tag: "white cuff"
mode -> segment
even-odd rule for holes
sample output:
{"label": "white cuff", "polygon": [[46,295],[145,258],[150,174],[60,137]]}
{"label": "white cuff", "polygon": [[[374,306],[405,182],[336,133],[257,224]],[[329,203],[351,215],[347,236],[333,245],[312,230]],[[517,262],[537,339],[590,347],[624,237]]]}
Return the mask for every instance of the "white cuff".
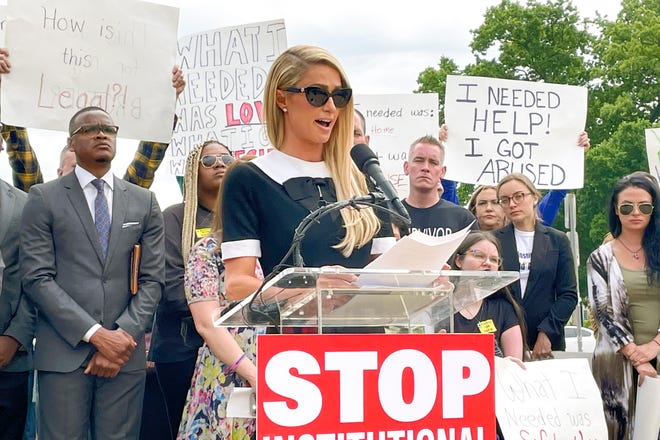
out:
{"label": "white cuff", "polygon": [[85,342],[89,342],[94,333],[100,329],[102,325],[98,324],[94,324],[84,335],[82,339]]}

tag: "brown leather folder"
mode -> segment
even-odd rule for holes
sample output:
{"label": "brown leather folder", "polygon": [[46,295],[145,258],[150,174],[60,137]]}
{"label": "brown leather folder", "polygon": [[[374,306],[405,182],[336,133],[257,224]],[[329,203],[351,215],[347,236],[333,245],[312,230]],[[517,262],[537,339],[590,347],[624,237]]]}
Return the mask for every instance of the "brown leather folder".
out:
{"label": "brown leather folder", "polygon": [[139,270],[141,258],[141,246],[139,243],[134,245],[133,251],[131,255],[130,278],[130,290],[133,295],[137,294],[138,290],[138,286]]}

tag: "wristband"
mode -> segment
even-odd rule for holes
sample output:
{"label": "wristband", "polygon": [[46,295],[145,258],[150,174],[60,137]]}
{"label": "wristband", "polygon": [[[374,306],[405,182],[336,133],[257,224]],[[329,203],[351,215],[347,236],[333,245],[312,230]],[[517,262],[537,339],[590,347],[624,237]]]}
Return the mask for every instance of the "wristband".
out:
{"label": "wristband", "polygon": [[652,341],[659,345],[660,345],[660,341],[659,343],[655,338],[653,339],[652,340]]}
{"label": "wristband", "polygon": [[247,356],[247,353],[244,352],[239,356],[229,368],[230,373],[231,372],[234,372],[238,366],[241,361]]}

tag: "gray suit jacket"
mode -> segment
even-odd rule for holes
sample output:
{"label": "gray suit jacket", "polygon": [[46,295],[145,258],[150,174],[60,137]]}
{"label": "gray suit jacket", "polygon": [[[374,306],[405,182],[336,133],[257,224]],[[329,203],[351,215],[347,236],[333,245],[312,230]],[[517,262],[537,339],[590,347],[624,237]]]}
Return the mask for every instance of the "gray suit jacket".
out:
{"label": "gray suit jacket", "polygon": [[21,213],[26,202],[27,197],[25,193],[0,180],[0,250],[5,267],[2,273],[0,296],[0,334],[10,336],[19,341],[22,347],[17,352],[11,363],[0,371],[14,372],[31,370],[32,365],[32,341],[34,333],[35,310],[22,293],[19,266],[19,234],[21,222]]}
{"label": "gray suit jacket", "polygon": [[[23,215],[23,227],[21,231],[21,270],[25,292],[38,308],[36,336],[35,366],[37,370],[69,372],[81,366],[92,352],[94,346],[81,340],[85,334],[96,322],[109,329],[122,328],[134,338],[138,345],[129,361],[122,368],[122,372],[146,368],[144,330],[151,322],[156,305],[160,299],[164,277],[164,250],[162,214],[153,193],[115,177],[112,206],[112,220],[107,255],[104,260],[94,223],[82,189],[74,172],[59,179],[31,187]],[[139,273],[139,289],[136,295],[130,294],[130,260],[134,245],[141,244],[142,256]]]}

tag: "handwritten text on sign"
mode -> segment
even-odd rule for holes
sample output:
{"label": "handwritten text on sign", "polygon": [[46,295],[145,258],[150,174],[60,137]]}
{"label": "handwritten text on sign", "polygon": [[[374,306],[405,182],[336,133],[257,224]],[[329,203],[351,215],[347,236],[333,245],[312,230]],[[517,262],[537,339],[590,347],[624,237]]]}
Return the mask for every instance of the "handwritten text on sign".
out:
{"label": "handwritten text on sign", "polygon": [[406,160],[410,144],[415,140],[425,135],[438,136],[438,121],[437,117],[438,95],[434,93],[419,94],[375,95],[356,95],[355,100],[355,108],[361,112],[366,120],[366,135],[370,136],[370,147],[377,155],[383,171],[396,190],[400,198],[405,198],[409,192],[409,181],[403,170],[403,165]]}
{"label": "handwritten text on sign", "polygon": [[497,418],[506,440],[540,440],[544,439],[579,440],[599,440],[607,438],[607,433],[600,394],[586,359],[560,359],[526,363],[526,371],[511,362],[503,359],[496,359],[496,396]]}
{"label": "handwritten text on sign", "polygon": [[660,180],[660,128],[645,129],[646,148],[649,167],[649,172],[658,179]]}
{"label": "handwritten text on sign", "polygon": [[514,172],[523,173],[539,188],[556,188],[571,189],[583,187],[584,150],[576,145],[580,132],[584,129],[587,109],[587,89],[583,87],[477,77],[449,76],[447,79],[445,110],[448,133],[446,159],[447,171],[446,178],[467,183],[494,185],[506,175]]}
{"label": "handwritten text on sign", "polygon": [[218,140],[229,147],[237,157],[244,154],[263,155],[271,148],[263,125],[263,96],[268,70],[273,61],[287,46],[284,22],[279,20],[218,29],[179,38],[178,49],[181,68],[185,72],[187,85],[179,99],[178,108],[179,117],[170,149],[170,174],[183,175],[186,156],[191,148],[210,139]]}
{"label": "handwritten text on sign", "polygon": [[[10,19],[6,26],[6,40],[11,54],[12,72],[3,78],[2,109],[3,122],[21,126],[58,130],[66,129],[69,120],[76,111],[87,106],[97,106],[105,109],[120,127],[120,136],[129,138],[168,142],[171,135],[171,122],[174,114],[174,90],[171,86],[171,70],[175,62],[176,38],[178,22],[178,9],[135,0],[99,0],[92,2],[84,0],[12,0],[8,5]],[[130,9],[131,14],[116,14]]]}
{"label": "handwritten text on sign", "polygon": [[359,439],[478,440],[495,438],[493,366],[493,341],[491,335],[435,335],[412,334],[360,335],[267,335],[258,337],[257,429],[259,440],[338,440]]}

